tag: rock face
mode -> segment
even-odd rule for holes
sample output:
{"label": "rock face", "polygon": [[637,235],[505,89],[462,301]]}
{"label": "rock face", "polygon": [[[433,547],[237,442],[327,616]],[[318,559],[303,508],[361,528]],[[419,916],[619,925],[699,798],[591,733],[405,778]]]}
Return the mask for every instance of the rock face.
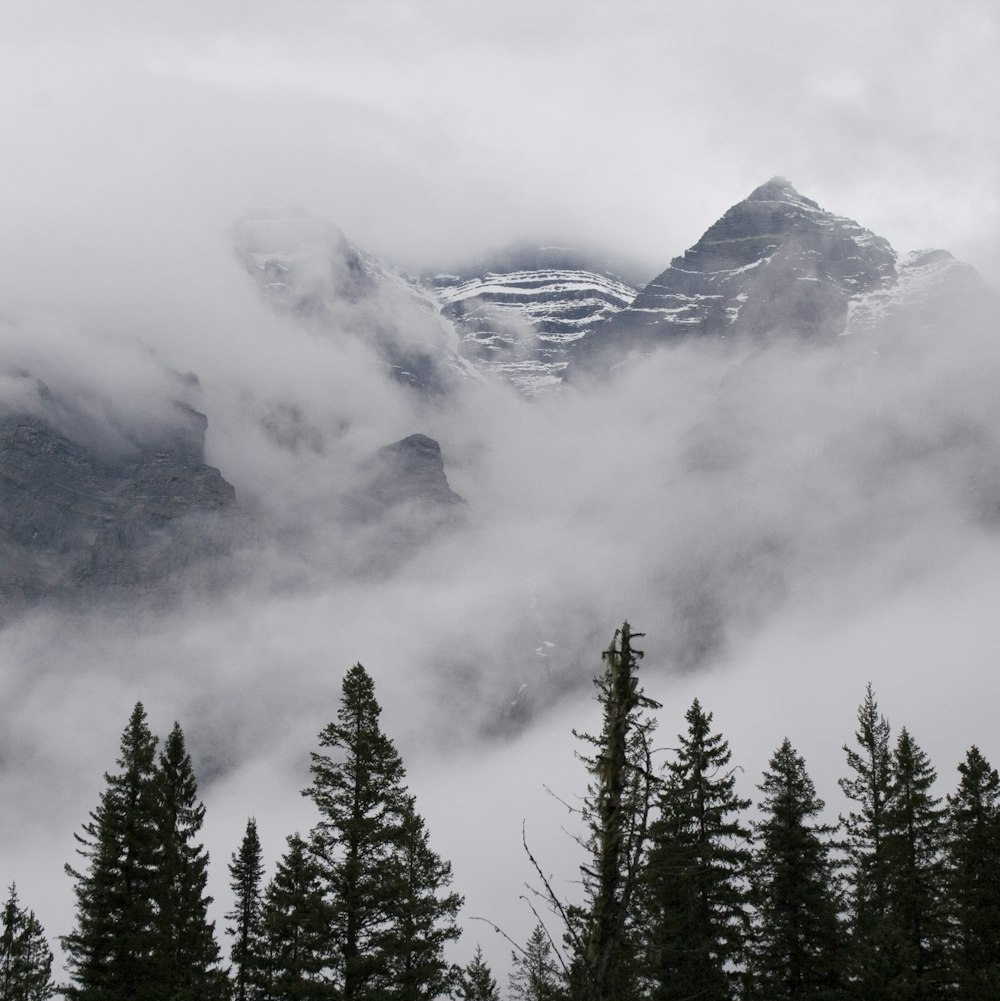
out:
{"label": "rock face", "polygon": [[453,329],[441,319],[435,298],[413,280],[351,245],[336,226],[297,210],[285,208],[248,213],[232,229],[235,251],[268,300],[277,308],[293,314],[312,329],[330,338],[357,337],[369,344],[394,379],[423,393],[444,394],[458,377],[468,374],[468,365],[456,354]]}
{"label": "rock face", "polygon": [[596,332],[585,348],[588,361],[602,364],[622,358],[627,351],[647,351],[657,346],[693,336],[758,340],[782,334],[810,338],[828,338],[844,332],[851,302],[863,296],[886,291],[898,283],[896,254],[887,242],[851,220],[822,210],[814,201],[799,194],[787,180],[776,176],[726,212],[695,245],[641,291],[629,308],[613,317]]}
{"label": "rock face", "polygon": [[567,248],[518,245],[457,274],[436,275],[425,281],[440,300],[442,314],[456,325],[461,353],[485,373],[502,377],[530,396],[558,384],[578,345],[601,323],[630,304],[637,288],[587,255]]}
{"label": "rock face", "polygon": [[223,543],[219,532],[199,531],[199,517],[225,512],[235,504],[234,490],[214,467],[204,464],[203,446],[206,418],[188,407],[178,407],[174,424],[129,454],[108,455],[92,444],[75,440],[35,413],[0,414],[0,598],[15,603],[47,596],[66,596],[86,588],[141,591],[164,582],[174,572],[196,562],[199,556],[219,552]]}
{"label": "rock face", "polygon": [[414,434],[380,449],[375,456],[375,474],[366,492],[367,503],[376,509],[384,510],[402,504],[412,502],[423,505],[445,506],[464,504],[463,499],[451,490],[445,472],[440,446],[434,439],[422,434]]}

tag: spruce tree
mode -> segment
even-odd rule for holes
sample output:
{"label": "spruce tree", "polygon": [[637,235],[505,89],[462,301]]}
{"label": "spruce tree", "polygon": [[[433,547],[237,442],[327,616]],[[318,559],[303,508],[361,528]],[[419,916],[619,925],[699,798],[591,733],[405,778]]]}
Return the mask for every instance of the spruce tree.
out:
{"label": "spruce tree", "polygon": [[461,973],[454,996],[459,1001],[501,1001],[497,983],[489,966],[483,958],[481,947],[477,945],[473,958]]}
{"label": "spruce tree", "polygon": [[512,952],[512,970],[509,980],[509,994],[513,1001],[559,1001],[563,996],[560,976],[554,958],[550,939],[541,924],[537,924],[523,950]]}
{"label": "spruce tree", "polygon": [[164,859],[161,835],[161,786],[156,761],[156,742],[148,727],[142,703],[137,703],[122,737],[118,773],[105,775],[106,787],[81,834],[75,835],[87,865],[80,870],[67,865],[66,872],[75,880],[76,928],[63,939],[67,967],[73,982],[65,991],[68,997],[82,1001],[132,1001],[136,998],[155,999],[162,997],[161,985],[163,940],[158,910],[162,880],[160,872]]}
{"label": "spruce tree", "polygon": [[302,838],[296,833],[287,839],[287,848],[266,890],[262,918],[263,943],[262,997],[270,1001],[293,1001],[338,997],[330,989],[325,974],[330,946],[328,931],[328,908],[324,899],[320,870]]}
{"label": "spruce tree", "polygon": [[9,889],[9,896],[3,907],[0,929],[0,1001],[45,1001],[55,994],[55,986],[51,977],[53,956],[41,924],[33,912],[21,907],[17,896],[16,887],[12,884]]}
{"label": "spruce tree", "polygon": [[817,821],[824,807],[807,772],[804,761],[786,738],[771,758],[761,784],[761,819],[753,825],[756,843],[751,870],[752,899],[756,909],[756,924],[752,950],[753,995],[769,1001],[829,1001],[839,996],[843,950],[839,917],[840,897],[830,837],[835,828]]}
{"label": "spruce tree", "polygon": [[319,734],[321,752],[312,753],[312,785],[303,792],[315,802],[321,817],[310,836],[310,850],[318,864],[329,910],[328,945],[329,978],[343,1001],[366,1001],[394,996],[423,997],[442,985],[443,944],[455,935],[454,918],[460,899],[447,892],[451,870],[428,846],[425,832],[404,783],[405,770],[394,744],[380,729],[381,709],[375,697],[373,681],[362,665],[356,664],[346,673],[338,718]]}
{"label": "spruce tree", "polygon": [[394,884],[387,911],[390,933],[386,941],[391,984],[385,996],[400,1001],[422,1001],[440,997],[455,983],[455,973],[444,957],[445,945],[461,936],[454,919],[463,901],[461,896],[448,890],[452,877],[450,863],[441,859],[430,847],[425,822],[416,812],[412,798],[408,798],[408,805],[399,834],[398,846],[389,865],[389,873]]}
{"label": "spruce tree", "polygon": [[844,745],[848,765],[854,775],[838,780],[842,791],[856,806],[840,819],[845,831],[848,861],[849,913],[852,946],[849,962],[849,975],[855,994],[866,1001],[879,1001],[905,991],[905,943],[890,919],[888,836],[888,813],[894,776],[889,723],[879,711],[872,687],[868,684],[864,700],[858,710],[858,727],[855,733],[856,748]]}
{"label": "spruce tree", "polygon": [[944,871],[943,858],[944,834],[942,801],[931,794],[937,775],[926,755],[904,727],[898,737],[893,759],[893,778],[886,813],[886,847],[889,901],[892,921],[905,943],[906,970],[901,982],[916,997],[926,1001],[942,996],[945,986],[944,955],[945,915],[943,896]]}
{"label": "spruce tree", "polygon": [[737,794],[728,741],[711,731],[712,714],[704,711],[696,698],[686,715],[688,732],[680,736],[675,758],[667,764],[666,782],[659,800],[659,815],[650,828],[650,842],[644,888],[646,974],[652,998],[662,1001],[691,996],[711,1001],[724,1001],[734,995],[743,959],[743,948],[749,924],[746,878],[749,859],[749,833],[739,816],[751,803]]}
{"label": "spruce tree", "polygon": [[205,810],[198,798],[196,780],[181,728],[175,723],[159,758],[159,775],[161,842],[160,884],[156,897],[161,944],[159,966],[160,992],[172,1001],[189,998],[206,999],[223,997],[225,978],[219,967],[220,955],[214,934],[214,923],[208,920],[208,908],[213,899],[206,893],[209,858],[204,846],[196,841],[203,823]]}
{"label": "spruce tree", "polygon": [[643,652],[632,647],[632,640],[644,634],[633,634],[627,620],[617,631],[607,651],[603,652],[604,670],[594,681],[602,711],[601,735],[573,734],[593,748],[593,753],[580,756],[592,776],[582,812],[587,828],[585,843],[590,859],[581,869],[584,892],[583,908],[571,911],[569,938],[575,950],[572,959],[574,995],[589,1001],[612,1001],[629,995],[635,978],[634,902],[645,845],[655,782],[652,771],[650,738],[656,723],[643,713],[661,707],[643,694],[636,675]]}
{"label": "spruce tree", "polygon": [[234,904],[232,909],[224,917],[233,924],[225,930],[233,939],[230,955],[234,970],[233,983],[233,1001],[257,1001],[262,986],[264,949],[263,936],[263,893],[262,880],[264,871],[261,848],[255,818],[249,818],[241,845],[233,854],[229,867]]}
{"label": "spruce tree", "polygon": [[947,797],[947,884],[951,927],[950,950],[951,969],[959,1001],[977,1001],[981,998],[1000,997],[1000,775],[973,745],[959,766],[960,782],[955,794]]}

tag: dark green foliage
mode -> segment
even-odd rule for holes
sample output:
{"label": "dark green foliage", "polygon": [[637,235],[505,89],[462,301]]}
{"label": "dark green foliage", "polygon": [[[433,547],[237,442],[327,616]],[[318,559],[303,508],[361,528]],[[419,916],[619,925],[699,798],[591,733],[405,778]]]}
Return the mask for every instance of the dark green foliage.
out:
{"label": "dark green foliage", "polygon": [[197,798],[197,787],[180,728],[176,723],[157,761],[156,739],[149,730],[141,702],[134,709],[121,741],[120,773],[105,775],[107,786],[79,836],[79,854],[89,862],[84,872],[65,867],[76,882],[77,928],[62,940],[73,984],[66,989],[67,996],[88,1001],[141,998],[145,1001],[219,998],[225,994],[225,977],[218,967],[219,955],[212,924],[207,920],[207,853],[195,841],[205,813]]}
{"label": "dark green foliage", "polygon": [[737,795],[728,742],[710,730],[712,718],[696,699],[687,713],[688,733],[679,736],[679,746],[674,759],[667,765],[667,780],[659,801],[660,814],[650,828],[650,842],[643,897],[646,937],[644,951],[652,998],[664,1001],[693,996],[710,1001],[722,1001],[734,995],[749,923],[746,878],[749,859],[749,833],[738,817],[751,803]]}
{"label": "dark green foliage", "polygon": [[574,994],[584,1000],[607,1001],[628,996],[635,976],[633,905],[646,838],[653,795],[650,737],[656,724],[642,712],[660,706],[644,695],[636,677],[642,652],[633,648],[631,628],[627,622],[616,632],[609,649],[602,654],[606,669],[594,681],[603,714],[601,735],[573,734],[595,748],[592,756],[580,755],[592,777],[582,813],[587,827],[586,845],[591,860],[581,869],[585,898],[582,910],[573,912],[575,928],[571,927],[569,936],[573,946]]}
{"label": "dark green foliage", "polygon": [[952,920],[950,950],[952,972],[961,1001],[1000,997],[1000,776],[974,745],[959,766],[960,780],[956,793],[947,800],[947,882]]}
{"label": "dark green foliage", "polygon": [[303,792],[315,802],[321,818],[311,833],[310,850],[317,861],[329,911],[328,938],[329,978],[343,1000],[431,997],[448,983],[443,955],[444,943],[458,935],[453,922],[462,898],[445,891],[451,879],[450,867],[429,848],[426,833],[404,784],[405,770],[393,743],[379,728],[380,707],[375,699],[373,681],[359,663],[346,673],[337,721],[328,725],[318,737],[324,752],[312,754],[313,785]]}
{"label": "dark green foliage", "polygon": [[230,883],[234,900],[233,909],[224,916],[233,924],[225,930],[233,939],[230,955],[233,966],[232,1001],[255,1001],[259,998],[263,980],[263,960],[264,956],[262,880],[264,871],[261,848],[255,818],[249,818],[241,845],[233,855],[229,865]]}
{"label": "dark green foliage", "polygon": [[442,860],[429,846],[427,830],[422,819],[415,811],[413,801],[409,798],[409,806],[399,834],[399,842],[391,864],[390,872],[394,882],[387,912],[391,933],[386,942],[392,986],[385,995],[403,1001],[419,1001],[436,998],[446,992],[455,980],[454,970],[444,960],[444,946],[461,935],[454,918],[462,903],[461,895],[447,892],[452,877],[450,863]]}
{"label": "dark green foliage", "polygon": [[163,885],[160,872],[164,857],[160,823],[161,808],[159,775],[156,766],[156,742],[147,725],[145,712],[140,702],[135,707],[121,741],[118,773],[104,775],[107,785],[81,834],[77,834],[78,852],[87,862],[82,872],[67,865],[66,872],[75,880],[77,927],[62,940],[72,984],[66,990],[67,996],[85,1001],[132,1001],[136,998],[155,999],[163,996],[160,985],[162,944],[157,905]]}
{"label": "dark green foliage", "polygon": [[15,885],[10,885],[8,898],[3,907],[0,931],[0,1001],[44,1001],[54,995],[55,987],[51,976],[53,957],[41,925],[34,913],[20,906]]}
{"label": "dark green foliage", "polygon": [[886,810],[887,834],[888,884],[891,918],[906,945],[906,982],[915,997],[925,1001],[941,995],[944,988],[944,954],[945,912],[943,898],[943,811],[940,799],[931,795],[936,774],[926,755],[903,727],[894,751],[891,793]]}
{"label": "dark green foliage", "polygon": [[554,958],[550,939],[540,923],[534,929],[522,952],[512,952],[512,970],[509,982],[509,994],[513,1001],[558,1001],[564,996],[561,987],[561,978]]}
{"label": "dark green foliage", "polygon": [[262,919],[264,941],[263,970],[265,986],[261,996],[274,1001],[286,1001],[332,997],[325,976],[330,946],[328,931],[328,908],[324,900],[320,870],[303,840],[296,833],[287,839],[288,846],[266,891]]}
{"label": "dark green foliage", "polygon": [[838,998],[844,954],[839,917],[840,901],[836,868],[831,859],[833,828],[816,821],[824,807],[802,760],[786,738],[771,758],[761,784],[761,820],[754,824],[756,843],[752,865],[752,895],[757,914],[752,951],[753,996],[774,1001],[800,1001]]}
{"label": "dark green foliage", "polygon": [[857,749],[844,745],[848,765],[854,775],[839,780],[842,791],[857,806],[840,819],[846,833],[846,846],[849,863],[849,913],[852,941],[850,977],[858,997],[876,999],[891,992],[897,973],[895,960],[899,952],[896,933],[885,925],[889,909],[889,879],[887,851],[887,811],[892,789],[893,774],[889,724],[879,711],[870,683],[858,712],[858,728],[855,733]]}
{"label": "dark green foliage", "polygon": [[477,946],[473,958],[460,975],[456,989],[453,996],[460,1001],[501,1001],[497,983],[493,976],[489,966],[483,958],[481,947]]}
{"label": "dark green foliage", "polygon": [[330,945],[337,948],[334,978],[346,1001],[378,996],[387,988],[391,944],[387,926],[392,887],[391,864],[407,809],[404,766],[392,742],[379,727],[380,708],[375,698],[373,682],[360,663],[349,669],[343,684],[343,696],[337,722],[331,723],[320,733],[319,742],[326,753],[312,753],[313,785],[303,793],[314,800],[322,818],[312,831],[310,846],[318,862],[331,907]]}
{"label": "dark green foliage", "polygon": [[196,840],[202,826],[205,811],[197,796],[197,784],[181,728],[176,722],[165,743],[159,762],[161,848],[160,885],[157,897],[160,939],[159,984],[162,995],[174,1001],[185,999],[205,999],[224,996],[225,977],[219,969],[220,953],[214,935],[214,924],[208,920],[207,912],[212,899],[206,892],[208,873],[208,853]]}

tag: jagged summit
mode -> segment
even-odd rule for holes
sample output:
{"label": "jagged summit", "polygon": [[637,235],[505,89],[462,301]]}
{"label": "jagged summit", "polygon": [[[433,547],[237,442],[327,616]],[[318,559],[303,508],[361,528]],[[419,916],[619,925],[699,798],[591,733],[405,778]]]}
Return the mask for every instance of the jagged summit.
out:
{"label": "jagged summit", "polygon": [[596,331],[581,355],[588,366],[602,368],[632,350],[647,351],[660,344],[691,336],[758,339],[778,335],[794,335],[811,338],[836,336],[844,331],[850,299],[888,287],[897,280],[896,255],[889,243],[850,219],[825,211],[814,201],[800,194],[787,179],[776,176],[752,191],[749,196],[729,209],[699,240],[640,292],[630,307],[618,313]]}
{"label": "jagged summit", "polygon": [[801,195],[796,189],[792,182],[781,176],[777,175],[755,189],[745,201],[784,202],[799,204],[815,209],[819,209],[818,203]]}

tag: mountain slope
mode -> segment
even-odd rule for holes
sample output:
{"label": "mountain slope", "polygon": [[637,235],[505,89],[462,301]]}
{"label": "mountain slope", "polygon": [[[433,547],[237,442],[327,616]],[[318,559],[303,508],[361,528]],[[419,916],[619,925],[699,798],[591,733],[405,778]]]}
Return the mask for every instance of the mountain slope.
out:
{"label": "mountain slope", "polygon": [[369,344],[394,379],[423,393],[445,394],[456,378],[469,375],[469,367],[455,352],[453,329],[439,317],[437,301],[414,281],[352,245],[335,225],[296,209],[283,208],[246,213],[231,229],[236,253],[267,299],[277,308],[292,313],[316,331],[331,338],[356,337]]}
{"label": "mountain slope", "polygon": [[[235,490],[204,458],[205,416],[177,403],[172,420],[133,437],[123,449],[118,442],[109,447],[110,436],[79,434],[81,421],[64,423],[57,418],[61,401],[53,401],[43,384],[37,383],[38,397],[45,405],[35,410],[0,408],[0,599],[14,605],[44,597],[77,597],[93,587],[102,592],[142,592],[165,584],[173,575],[227,549],[228,535],[221,521],[235,509]],[[21,381],[35,383],[29,376],[21,374]]]}
{"label": "mountain slope", "polygon": [[612,364],[631,350],[644,351],[691,336],[758,339],[785,334],[825,338],[843,332],[851,299],[889,288],[897,282],[896,255],[889,243],[853,221],[821,209],[814,201],[799,194],[788,180],[775,176],[729,210],[697,242],[640,292],[633,303],[597,330],[582,353],[592,366]]}
{"label": "mountain slope", "polygon": [[457,274],[440,274],[425,281],[438,298],[443,316],[453,322],[458,333],[461,353],[485,373],[506,379],[528,396],[558,384],[575,351],[588,334],[632,301],[637,288],[588,255],[566,248],[517,245]]}

